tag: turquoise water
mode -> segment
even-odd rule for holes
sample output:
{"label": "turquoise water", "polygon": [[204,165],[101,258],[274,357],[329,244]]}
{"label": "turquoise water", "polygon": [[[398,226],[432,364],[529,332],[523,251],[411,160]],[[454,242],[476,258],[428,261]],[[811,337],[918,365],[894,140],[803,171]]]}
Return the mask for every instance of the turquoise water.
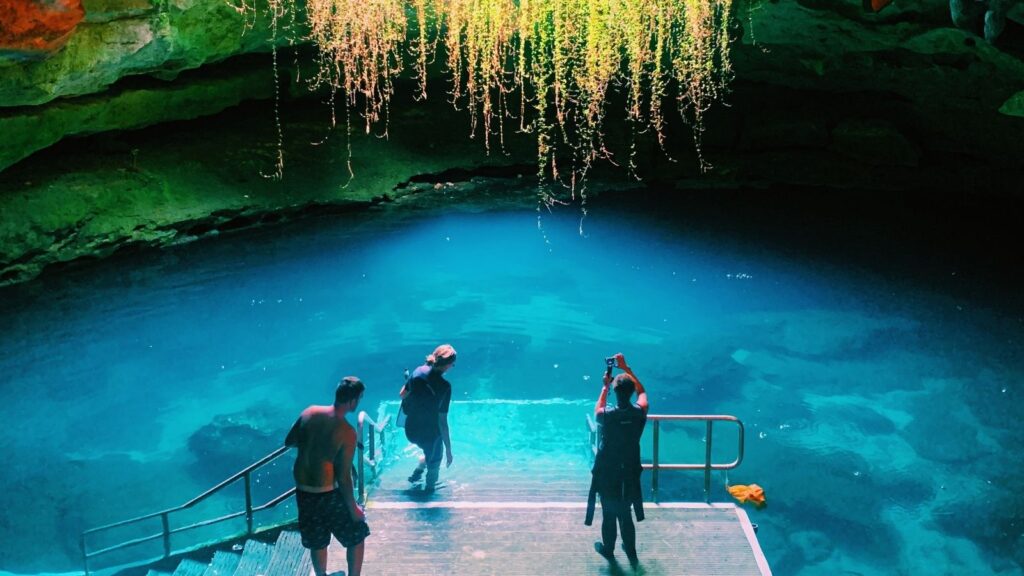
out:
{"label": "turquoise water", "polygon": [[[726,212],[616,200],[593,203],[582,226],[577,206],[541,216],[530,208],[488,211],[434,201],[435,209],[391,210],[318,218],[70,268],[26,285],[0,290],[0,412],[3,491],[0,495],[0,571],[29,572],[78,569],[78,533],[88,527],[180,503],[278,445],[299,410],[309,403],[328,403],[336,380],[355,373],[369,385],[363,406],[369,410],[398,391],[403,368],[415,366],[437,343],[452,342],[460,358],[451,375],[456,399],[596,398],[605,356],[622,351],[650,390],[653,413],[733,413],[747,424],[746,461],[728,476],[733,484],[757,483],[765,488],[770,505],[750,513],[775,574],[1022,574],[1022,481],[1020,403],[1022,320],[1010,275],[980,265],[977,253],[945,254],[927,240],[910,245],[828,220],[746,212],[733,222]],[[664,448],[663,461],[702,453],[702,430],[677,429]],[[700,474],[663,475],[667,493],[691,500],[702,498]]]}

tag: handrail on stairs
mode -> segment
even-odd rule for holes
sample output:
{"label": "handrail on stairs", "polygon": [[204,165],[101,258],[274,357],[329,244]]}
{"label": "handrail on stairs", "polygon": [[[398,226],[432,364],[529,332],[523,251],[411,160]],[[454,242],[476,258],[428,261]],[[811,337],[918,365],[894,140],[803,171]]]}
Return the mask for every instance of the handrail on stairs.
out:
{"label": "handrail on stairs", "polygon": [[[85,576],[90,574],[89,562],[92,558],[121,549],[158,539],[163,539],[163,559],[172,556],[170,535],[244,516],[246,517],[246,536],[253,534],[253,516],[257,512],[271,508],[295,494],[294,487],[258,507],[252,504],[252,476],[253,472],[275,460],[291,449],[287,446],[282,446],[236,473],[182,505],[89,529],[82,532],[80,542]],[[170,515],[190,508],[219,492],[240,479],[245,481],[245,510],[171,529],[169,519]],[[385,433],[389,423],[389,416],[384,416],[378,424],[364,411],[359,411],[357,433],[358,467],[352,472],[357,478],[359,501],[365,503],[365,485],[364,462],[368,463],[375,472],[380,461],[378,457],[376,436],[380,434],[382,450],[385,445]],[[157,517],[161,519],[162,530],[158,533],[129,540],[93,551],[88,550],[88,536],[152,519]],[[363,440],[367,424],[373,428],[374,433],[369,434],[369,456],[365,452]]]}
{"label": "handrail on stairs", "polygon": [[[380,423],[375,422],[365,411],[360,411],[357,421],[358,453],[358,468],[356,472],[358,487],[359,503],[366,503],[366,492],[364,468],[364,462],[368,463],[376,474],[379,461],[377,457],[376,442],[376,436],[380,434],[380,443],[382,447],[387,445],[385,436],[390,420],[390,415],[383,416]],[[365,456],[363,442],[365,425],[368,423],[376,434],[369,434],[369,457]]]}
{"label": "handrail on stairs", "polygon": [[[729,415],[663,415],[649,414],[646,419],[653,422],[653,447],[652,462],[643,464],[643,468],[652,470],[652,495],[657,502],[659,470],[704,470],[704,487],[705,501],[710,503],[711,474],[712,470],[729,470],[739,466],[744,456],[744,425],[737,417]],[[660,425],[661,421],[702,421],[706,423],[705,449],[705,459],[703,463],[677,463],[667,464],[661,463],[659,457]],[[713,440],[713,425],[715,421],[734,422],[738,428],[738,438],[737,457],[731,463],[713,463],[711,459]],[[589,433],[592,453],[596,455],[600,439],[600,425],[588,414],[586,419]]]}

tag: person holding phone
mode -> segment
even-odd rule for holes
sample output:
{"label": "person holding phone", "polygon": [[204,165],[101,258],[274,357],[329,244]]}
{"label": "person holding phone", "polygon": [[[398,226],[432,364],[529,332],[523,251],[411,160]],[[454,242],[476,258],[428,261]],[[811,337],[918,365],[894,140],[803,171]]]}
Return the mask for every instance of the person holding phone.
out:
{"label": "person holding phone", "polygon": [[[595,505],[595,495],[600,497],[602,513],[601,540],[594,543],[595,551],[610,561],[614,561],[614,550],[617,532],[621,532],[623,550],[634,570],[639,564],[636,546],[636,533],[632,518],[634,512],[638,522],[644,519],[640,481],[642,470],[639,444],[646,422],[649,405],[645,389],[621,353],[607,359],[607,370],[603,379],[603,386],[595,407],[595,417],[600,427],[599,444],[592,471],[592,480],[585,524],[591,526]],[[609,388],[615,394],[616,406],[607,406]],[[624,371],[613,378],[612,371],[616,367]],[[631,402],[634,391],[637,396],[636,402]]]}

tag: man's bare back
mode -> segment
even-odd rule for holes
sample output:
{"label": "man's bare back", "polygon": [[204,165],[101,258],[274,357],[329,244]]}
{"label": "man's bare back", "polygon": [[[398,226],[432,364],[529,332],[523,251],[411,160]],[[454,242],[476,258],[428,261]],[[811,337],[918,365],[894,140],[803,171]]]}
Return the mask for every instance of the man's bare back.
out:
{"label": "man's bare back", "polygon": [[357,440],[355,429],[346,420],[346,416],[356,410],[365,389],[364,385],[356,376],[345,376],[335,389],[335,400],[333,406],[311,406],[304,410],[287,435],[284,445],[297,447],[298,451],[293,471],[297,490],[295,494],[302,545],[309,550],[314,573],[318,576],[326,576],[327,550],[332,535],[345,547],[349,576],[360,576],[365,539],[370,533],[363,510],[355,500],[352,476],[352,462]]}
{"label": "man's bare back", "polygon": [[353,427],[345,420],[344,415],[337,414],[333,406],[309,406],[300,416],[286,438],[285,444],[297,446],[298,452],[293,471],[297,489],[308,492],[327,492],[335,489],[337,474],[351,469],[344,463],[351,462],[356,442],[356,433]]}

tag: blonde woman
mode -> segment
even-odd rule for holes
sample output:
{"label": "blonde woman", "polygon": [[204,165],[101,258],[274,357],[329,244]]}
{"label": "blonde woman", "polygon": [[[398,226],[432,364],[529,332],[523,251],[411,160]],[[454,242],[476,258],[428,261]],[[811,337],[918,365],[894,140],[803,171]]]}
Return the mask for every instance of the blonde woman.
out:
{"label": "blonde woman", "polygon": [[452,387],[443,375],[455,365],[456,351],[450,344],[442,344],[426,357],[426,363],[415,370],[400,392],[406,414],[405,430],[408,440],[423,450],[420,462],[409,478],[410,483],[418,483],[427,471],[423,487],[425,491],[432,491],[437,483],[442,456],[445,457],[447,467],[451,466],[453,459],[448,421]]}

